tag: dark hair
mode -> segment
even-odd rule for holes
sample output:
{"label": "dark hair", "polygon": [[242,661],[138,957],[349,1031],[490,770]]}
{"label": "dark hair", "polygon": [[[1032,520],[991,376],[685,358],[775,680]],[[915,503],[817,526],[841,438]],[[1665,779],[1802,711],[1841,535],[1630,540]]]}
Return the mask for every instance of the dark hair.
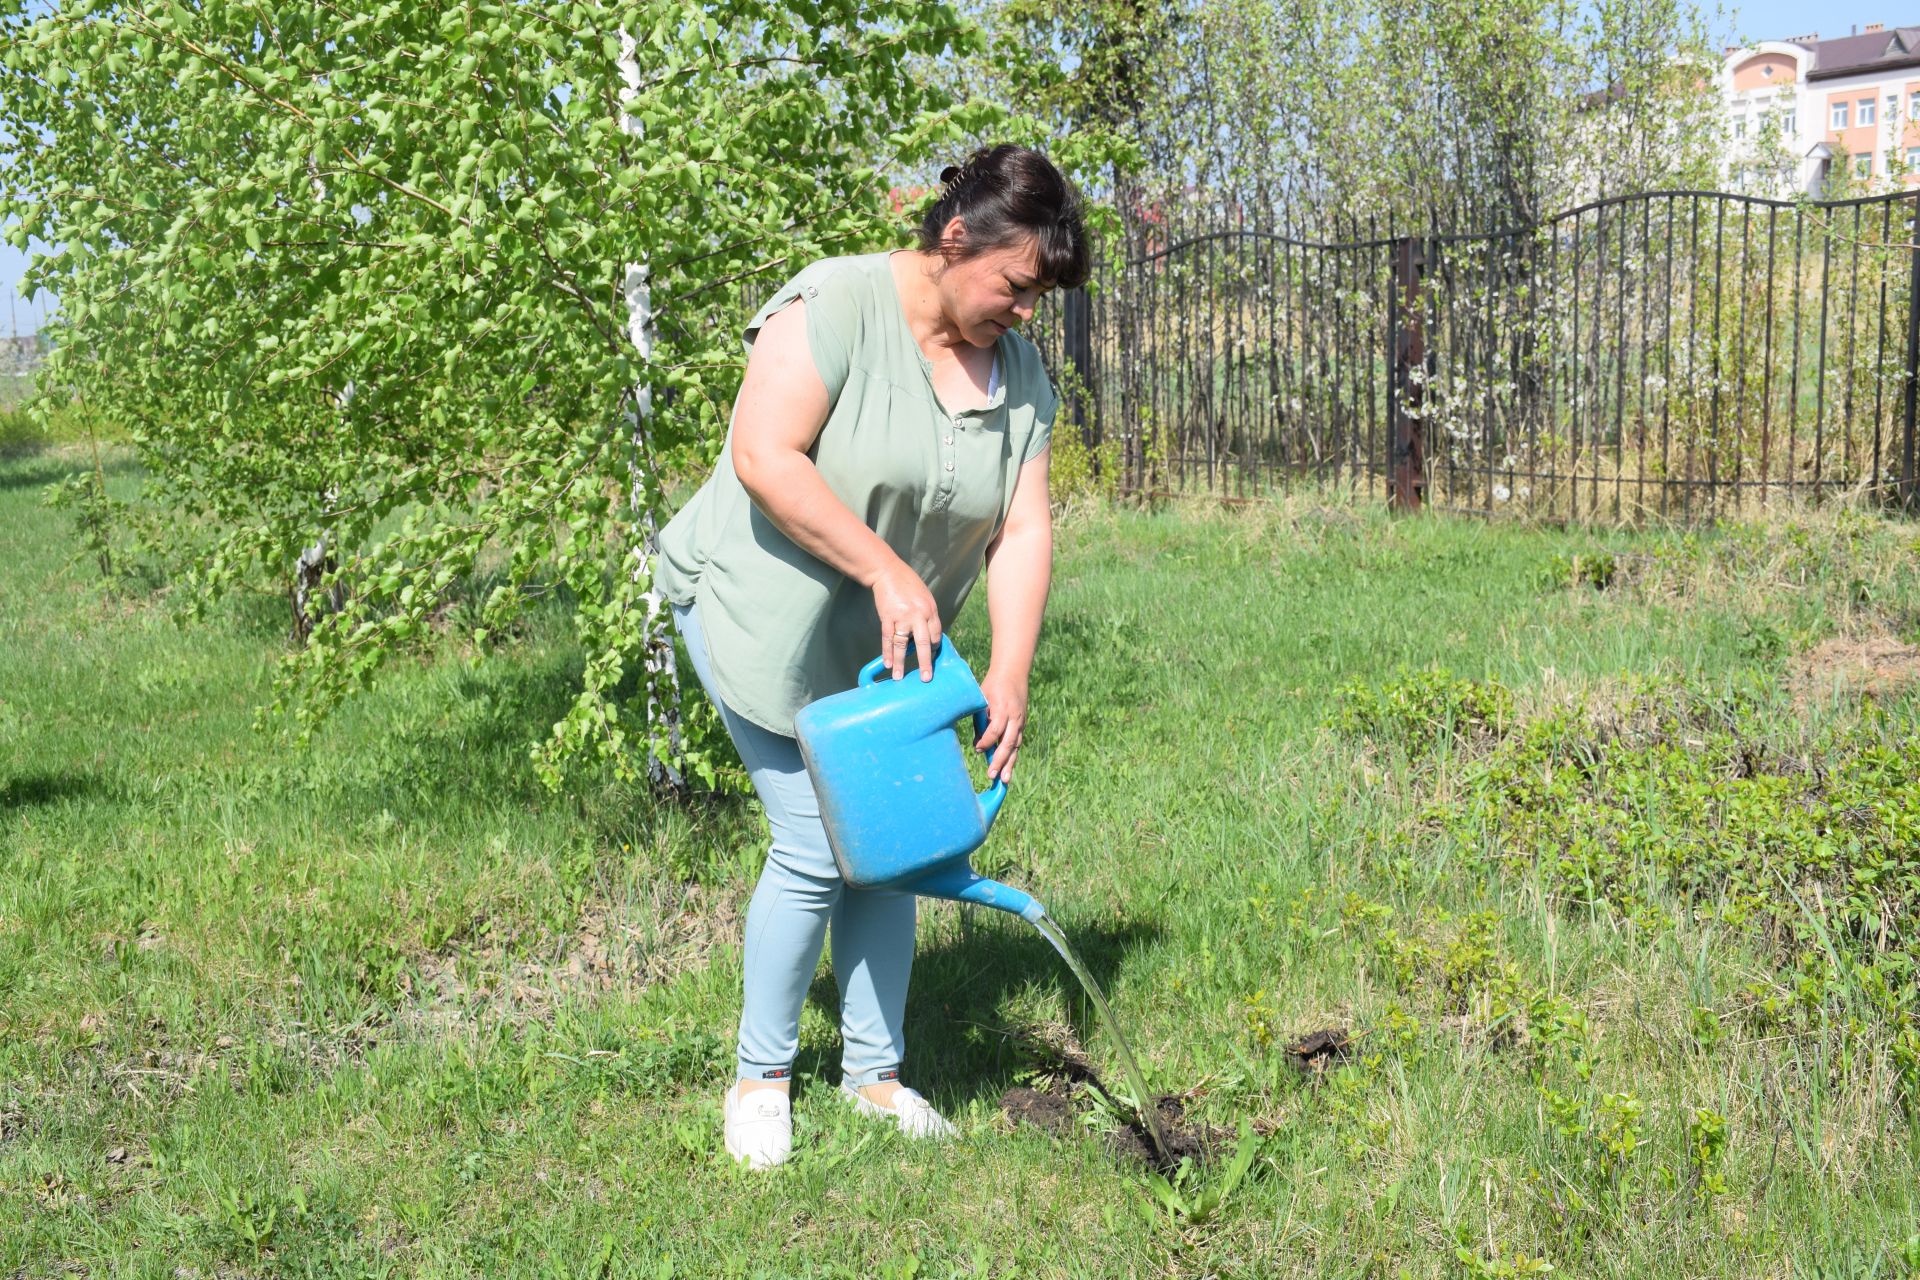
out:
{"label": "dark hair", "polygon": [[[964,163],[941,171],[942,192],[922,216],[917,232],[920,250],[957,262],[1032,238],[1036,242],[1039,279],[1059,288],[1076,288],[1086,283],[1092,268],[1078,191],[1041,152],[1009,143],[977,149]],[[956,216],[962,219],[968,232],[964,245],[941,241],[943,228]]]}

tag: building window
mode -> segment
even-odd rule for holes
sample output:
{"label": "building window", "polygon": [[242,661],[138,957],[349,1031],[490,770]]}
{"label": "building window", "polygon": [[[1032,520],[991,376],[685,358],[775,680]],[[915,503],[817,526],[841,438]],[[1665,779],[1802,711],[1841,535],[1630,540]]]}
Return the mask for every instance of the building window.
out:
{"label": "building window", "polygon": [[1889,122],[1897,121],[1899,115],[1898,108],[1898,94],[1887,94],[1885,103],[1885,107]]}
{"label": "building window", "polygon": [[1908,147],[1905,151],[1905,163],[1909,170],[1920,170],[1920,147]]}
{"label": "building window", "polygon": [[1875,99],[1868,98],[1859,100],[1857,104],[1858,110],[1856,123],[1861,126],[1870,126],[1876,123],[1875,116]]}
{"label": "building window", "polygon": [[1870,177],[1872,173],[1872,152],[1863,152],[1852,157],[1854,175],[1860,177]]}
{"label": "building window", "polygon": [[1782,126],[1783,134],[1791,138],[1797,131],[1797,117],[1795,111],[1788,111],[1784,117]]}
{"label": "building window", "polygon": [[1908,113],[1908,119],[1920,121],[1920,91],[1916,91],[1909,94]]}
{"label": "building window", "polygon": [[1743,118],[1736,118],[1733,123],[1733,136],[1737,138],[1745,138],[1747,130],[1747,121]]}
{"label": "building window", "polygon": [[1844,102],[1837,102],[1832,104],[1831,113],[1831,128],[1836,129],[1844,129],[1848,127],[1849,123],[1848,117],[1849,113],[1848,104]]}

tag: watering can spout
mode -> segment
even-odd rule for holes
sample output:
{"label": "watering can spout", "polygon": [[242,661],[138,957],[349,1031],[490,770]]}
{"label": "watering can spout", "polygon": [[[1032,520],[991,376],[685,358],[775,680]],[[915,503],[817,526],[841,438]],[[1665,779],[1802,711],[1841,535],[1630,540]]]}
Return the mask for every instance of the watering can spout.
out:
{"label": "watering can spout", "polygon": [[1025,892],[978,874],[961,858],[900,886],[917,894],[982,905],[1020,916],[1035,923],[1046,914],[1042,905]]}

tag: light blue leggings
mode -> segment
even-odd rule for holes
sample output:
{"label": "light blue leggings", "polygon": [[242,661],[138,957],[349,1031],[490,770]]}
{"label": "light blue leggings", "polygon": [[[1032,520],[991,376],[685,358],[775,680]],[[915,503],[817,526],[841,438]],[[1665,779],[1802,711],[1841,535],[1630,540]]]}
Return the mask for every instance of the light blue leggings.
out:
{"label": "light blue leggings", "polygon": [[799,1018],[830,924],[833,939],[832,965],[841,993],[842,1079],[855,1087],[897,1078],[904,1053],[904,1010],[914,950],[916,899],[912,893],[846,887],[833,860],[814,791],[796,741],[750,722],[726,705],[718,694],[695,606],[674,605],[672,614],[699,678],[720,713],[765,808],[772,834],[769,854],[748,909],[745,928],[743,1009],[738,1035],[737,1072],[740,1079],[788,1079],[798,1045]]}

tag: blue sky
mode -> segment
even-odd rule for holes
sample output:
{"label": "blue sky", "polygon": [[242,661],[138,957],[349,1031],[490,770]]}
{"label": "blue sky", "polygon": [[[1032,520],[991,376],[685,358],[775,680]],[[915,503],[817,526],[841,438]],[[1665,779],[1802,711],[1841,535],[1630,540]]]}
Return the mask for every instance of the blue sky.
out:
{"label": "blue sky", "polygon": [[1805,0],[1747,0],[1737,5],[1729,3],[1734,37],[1751,40],[1783,38],[1817,32],[1823,38],[1845,36],[1855,27],[1863,27],[1877,22],[1889,27],[1900,25],[1920,25],[1920,3],[1904,12],[1879,0],[1833,0],[1832,4],[1809,5]]}
{"label": "blue sky", "polygon": [[[53,308],[53,296],[43,290],[30,299],[20,292],[21,281],[26,269],[26,254],[8,245],[0,245],[0,291],[7,298],[7,306],[0,306],[0,335],[10,334],[16,331],[23,334],[36,332],[39,326]],[[35,248],[44,250],[45,246],[36,244]]]}
{"label": "blue sky", "polygon": [[[1729,6],[1728,43],[1737,38],[1751,39],[1780,38],[1816,31],[1825,38],[1848,34],[1853,27],[1879,22],[1891,27],[1903,22],[1920,24],[1920,2],[1912,12],[1900,13],[1885,7],[1884,0],[1834,0],[1814,7],[1803,0],[1741,0]],[[30,298],[19,292],[26,265],[26,254],[0,243],[0,334],[35,332],[57,305],[57,300],[43,290]]]}

